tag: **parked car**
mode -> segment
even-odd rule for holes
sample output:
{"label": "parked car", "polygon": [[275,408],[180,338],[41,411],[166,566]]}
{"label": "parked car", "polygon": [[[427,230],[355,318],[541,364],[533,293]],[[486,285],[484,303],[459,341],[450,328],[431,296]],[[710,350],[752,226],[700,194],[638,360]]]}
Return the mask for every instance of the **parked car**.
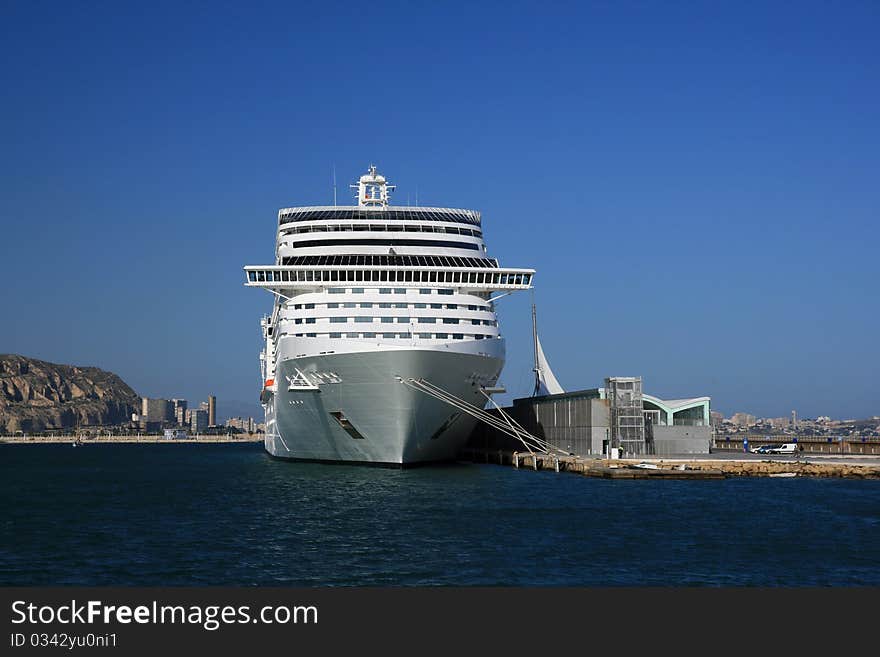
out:
{"label": "parked car", "polygon": [[796,443],[786,443],[784,444],[770,447],[765,453],[774,454],[796,454],[798,446]]}
{"label": "parked car", "polygon": [[751,452],[757,454],[773,453],[769,451],[774,448],[774,445],[762,445],[751,450]]}

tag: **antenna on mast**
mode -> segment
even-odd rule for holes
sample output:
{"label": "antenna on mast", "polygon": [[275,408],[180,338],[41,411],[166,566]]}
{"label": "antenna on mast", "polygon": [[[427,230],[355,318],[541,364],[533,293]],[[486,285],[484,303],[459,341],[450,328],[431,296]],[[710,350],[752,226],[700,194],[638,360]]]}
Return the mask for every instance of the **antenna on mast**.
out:
{"label": "antenna on mast", "polygon": [[333,195],[333,204],[335,208],[337,205],[337,189],[336,178],[335,163],[332,167],[332,173]]}

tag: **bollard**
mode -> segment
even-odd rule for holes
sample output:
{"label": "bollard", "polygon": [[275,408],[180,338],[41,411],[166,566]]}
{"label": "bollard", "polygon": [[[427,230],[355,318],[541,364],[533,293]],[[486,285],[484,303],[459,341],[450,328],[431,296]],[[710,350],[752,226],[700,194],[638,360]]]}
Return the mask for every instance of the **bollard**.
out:
{"label": "bollard", "polygon": [[536,472],[538,469],[538,461],[537,454],[533,454],[533,468]]}
{"label": "bollard", "polygon": [[554,460],[555,470],[556,473],[559,473],[560,470],[559,465],[559,460],[558,456],[554,456]]}
{"label": "bollard", "polygon": [[519,466],[519,457],[518,452],[514,452],[512,456],[513,456],[514,465],[518,470]]}

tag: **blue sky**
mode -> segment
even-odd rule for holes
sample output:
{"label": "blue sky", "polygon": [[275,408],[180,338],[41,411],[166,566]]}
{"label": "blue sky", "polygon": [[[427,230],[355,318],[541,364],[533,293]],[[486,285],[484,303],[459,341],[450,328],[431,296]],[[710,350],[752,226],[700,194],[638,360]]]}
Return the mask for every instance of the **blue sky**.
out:
{"label": "blue sky", "polygon": [[[373,161],[399,186],[395,201],[480,209],[490,253],[509,266],[534,266],[542,343],[560,381],[568,389],[595,387],[608,375],[642,375],[648,392],[667,397],[710,395],[717,411],[859,417],[880,414],[877,295],[880,191],[880,6],[875,3],[407,3],[4,3],[0,7],[0,208],[3,288],[0,350],[61,362],[96,365],[117,372],[143,395],[255,401],[258,391],[259,316],[272,304],[268,293],[243,288],[242,265],[271,262],[277,208],[331,202],[330,170],[335,164],[342,201],[350,183]],[[510,355],[502,380],[516,397],[531,392],[530,295],[524,292],[498,304]]]}

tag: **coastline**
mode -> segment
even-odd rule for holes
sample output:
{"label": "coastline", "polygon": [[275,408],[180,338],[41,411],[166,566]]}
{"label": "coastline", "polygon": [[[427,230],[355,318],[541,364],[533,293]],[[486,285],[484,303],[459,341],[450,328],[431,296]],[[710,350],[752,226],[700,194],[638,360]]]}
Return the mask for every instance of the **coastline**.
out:
{"label": "coastline", "polygon": [[[83,446],[95,444],[123,444],[127,443],[146,444],[167,444],[200,443],[204,444],[225,443],[258,443],[263,442],[264,434],[216,435],[200,435],[183,439],[168,439],[161,435],[136,435],[102,436],[79,439]],[[41,444],[70,444],[77,441],[78,436],[63,436],[40,437],[34,436],[0,436],[0,444],[32,445]]]}

